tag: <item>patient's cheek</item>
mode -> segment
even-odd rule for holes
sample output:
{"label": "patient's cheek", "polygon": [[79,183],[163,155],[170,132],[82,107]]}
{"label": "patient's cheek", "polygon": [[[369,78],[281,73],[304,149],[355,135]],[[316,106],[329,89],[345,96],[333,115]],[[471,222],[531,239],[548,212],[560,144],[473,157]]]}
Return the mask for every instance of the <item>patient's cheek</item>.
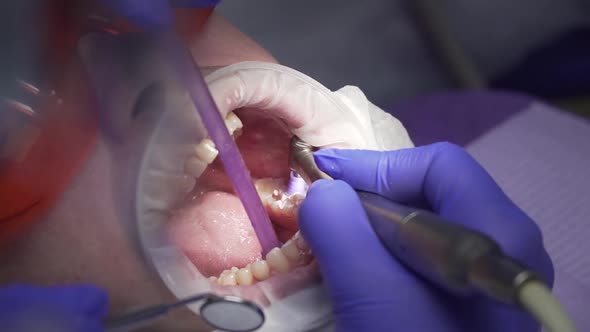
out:
{"label": "patient's cheek", "polygon": [[[255,179],[266,178],[287,179],[289,175],[288,157],[289,145],[291,134],[283,123],[262,110],[248,108],[235,111],[243,125],[242,129],[235,133],[237,145],[251,175]],[[216,158],[214,162],[208,167],[198,181],[197,186],[205,188],[213,188],[233,192],[233,186],[224,171],[220,158]]]}
{"label": "patient's cheek", "polygon": [[291,134],[284,123],[261,110],[244,109],[236,111],[236,113],[244,124],[244,132],[237,140],[238,146],[249,169],[252,173],[252,177],[259,178],[267,177],[274,178],[287,178],[289,171],[288,162],[289,141]]}
{"label": "patient's cheek", "polygon": [[218,14],[213,12],[206,23],[198,34],[194,34],[189,43],[191,51],[200,67],[226,66],[232,64],[245,61],[259,61],[277,63],[276,59],[265,49]]}

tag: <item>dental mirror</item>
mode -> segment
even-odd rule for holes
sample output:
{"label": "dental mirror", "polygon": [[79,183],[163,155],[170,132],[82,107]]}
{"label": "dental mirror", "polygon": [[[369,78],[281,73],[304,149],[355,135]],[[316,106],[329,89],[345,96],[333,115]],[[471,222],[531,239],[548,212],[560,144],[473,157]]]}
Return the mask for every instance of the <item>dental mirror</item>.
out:
{"label": "dental mirror", "polygon": [[209,297],[201,307],[200,312],[202,318],[210,325],[215,328],[226,331],[237,332],[246,332],[253,331],[259,328],[263,325],[265,319],[264,314],[260,308],[256,305],[239,297],[231,296],[225,296],[223,297]]}
{"label": "dental mirror", "polygon": [[135,311],[105,322],[106,331],[111,332],[124,332],[133,331],[150,324],[158,318],[166,314],[171,310],[198,301],[205,300],[200,309],[201,317],[210,325],[215,328],[223,331],[234,332],[246,332],[253,331],[261,327],[266,319],[263,312],[256,304],[235,296],[219,296],[212,294],[205,293],[192,296],[173,303],[158,305]]}

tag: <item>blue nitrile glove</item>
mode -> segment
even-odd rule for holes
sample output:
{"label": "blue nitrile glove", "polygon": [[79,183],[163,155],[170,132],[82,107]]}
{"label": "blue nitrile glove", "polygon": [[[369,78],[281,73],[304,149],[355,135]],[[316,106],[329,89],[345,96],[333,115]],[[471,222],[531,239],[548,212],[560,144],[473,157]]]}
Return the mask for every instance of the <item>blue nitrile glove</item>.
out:
{"label": "blue nitrile glove", "polygon": [[351,187],[380,194],[394,201],[429,209],[446,219],[454,221],[487,234],[496,240],[505,252],[538,272],[551,285],[553,281],[553,265],[543,246],[540,230],[530,218],[512,203],[481,166],[462,149],[446,142],[427,146],[388,152],[353,150],[322,150],[315,153],[315,159],[321,169],[340,181],[319,180],[312,185],[299,211],[299,222],[303,236],[307,239],[318,262],[332,301],[337,331],[520,331],[536,331],[538,326],[529,315],[521,311],[479,296],[457,298],[435,288],[409,271],[386,251],[373,231],[359,200]]}
{"label": "blue nitrile glove", "polygon": [[127,18],[133,22],[145,28],[151,28],[166,27],[172,23],[172,19],[171,6],[188,8],[195,7],[209,8],[214,6],[222,0],[133,0],[103,0],[108,7],[114,10],[119,14]]}
{"label": "blue nitrile glove", "polygon": [[82,285],[53,287],[40,287],[24,285],[16,285],[0,289],[0,327],[1,331],[20,332],[99,332],[104,331],[102,324],[103,319],[107,312],[107,296],[105,292],[95,287]]}

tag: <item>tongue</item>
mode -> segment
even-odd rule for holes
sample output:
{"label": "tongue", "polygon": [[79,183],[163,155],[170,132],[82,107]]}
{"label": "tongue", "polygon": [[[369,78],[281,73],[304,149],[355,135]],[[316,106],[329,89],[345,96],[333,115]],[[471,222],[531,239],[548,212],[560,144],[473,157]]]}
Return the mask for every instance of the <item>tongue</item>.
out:
{"label": "tongue", "polygon": [[169,221],[168,232],[173,243],[181,249],[204,276],[217,276],[224,270],[234,266],[239,268],[261,258],[261,247],[259,243],[239,198],[231,194],[217,191],[212,191],[204,194],[197,200],[178,210]]}

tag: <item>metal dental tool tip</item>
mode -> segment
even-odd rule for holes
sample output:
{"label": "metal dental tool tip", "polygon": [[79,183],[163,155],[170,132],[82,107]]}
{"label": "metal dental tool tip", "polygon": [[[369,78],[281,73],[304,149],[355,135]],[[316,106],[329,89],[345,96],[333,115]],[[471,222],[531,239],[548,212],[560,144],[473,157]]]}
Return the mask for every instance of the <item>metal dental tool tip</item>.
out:
{"label": "metal dental tool tip", "polygon": [[290,142],[289,164],[290,168],[294,171],[309,185],[316,180],[323,179],[333,180],[333,178],[324,172],[320,170],[315,162],[313,155],[313,152],[317,150],[316,148],[298,138],[297,136],[293,136]]}
{"label": "metal dental tool tip", "polygon": [[304,179],[294,170],[291,170],[290,175],[287,191],[286,190],[287,195],[291,196],[296,194],[305,195],[308,186]]}

